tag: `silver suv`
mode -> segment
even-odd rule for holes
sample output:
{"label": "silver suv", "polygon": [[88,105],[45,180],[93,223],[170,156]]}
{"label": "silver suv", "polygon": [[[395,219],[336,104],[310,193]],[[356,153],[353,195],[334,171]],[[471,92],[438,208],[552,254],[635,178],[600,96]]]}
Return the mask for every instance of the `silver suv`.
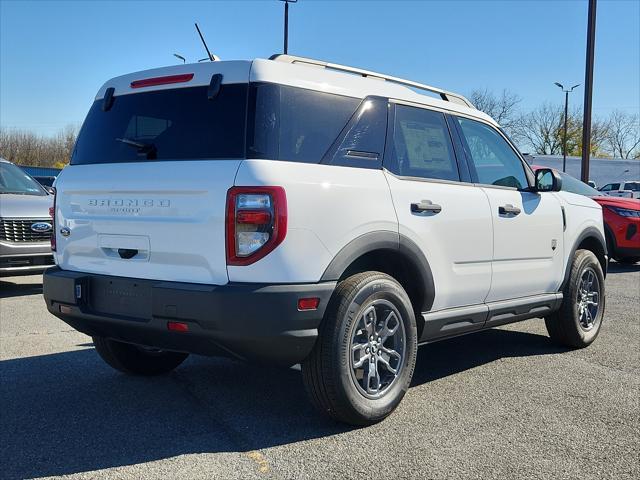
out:
{"label": "silver suv", "polygon": [[36,181],[19,167],[4,159],[0,158],[0,276],[4,276],[40,273],[53,264],[53,258],[51,252],[50,241],[52,226],[49,210],[53,202],[53,197]]}

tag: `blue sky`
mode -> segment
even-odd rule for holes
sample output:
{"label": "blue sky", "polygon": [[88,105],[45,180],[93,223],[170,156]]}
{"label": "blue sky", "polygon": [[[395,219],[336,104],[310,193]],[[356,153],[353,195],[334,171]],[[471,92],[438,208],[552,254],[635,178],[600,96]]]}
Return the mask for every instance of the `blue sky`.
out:
{"label": "blue sky", "polygon": [[[587,0],[487,1],[344,1],[301,0],[290,8],[290,53],[319,58],[385,72],[467,94],[474,88],[509,89],[523,97],[522,108],[526,110],[546,101],[563,102],[562,93],[552,83],[556,81],[571,85],[584,82]],[[66,125],[81,123],[99,86],[111,76],[175,63],[174,51],[193,61],[205,56],[192,23],[198,21],[213,52],[225,59],[267,57],[282,50],[282,3],[275,0],[251,1],[143,1],[135,2],[67,1],[24,1],[0,0],[0,126],[30,129],[50,135]],[[599,0],[598,5],[595,76],[594,115],[605,115],[613,109],[640,112],[640,0]],[[584,91],[580,87],[570,100],[581,105]]]}

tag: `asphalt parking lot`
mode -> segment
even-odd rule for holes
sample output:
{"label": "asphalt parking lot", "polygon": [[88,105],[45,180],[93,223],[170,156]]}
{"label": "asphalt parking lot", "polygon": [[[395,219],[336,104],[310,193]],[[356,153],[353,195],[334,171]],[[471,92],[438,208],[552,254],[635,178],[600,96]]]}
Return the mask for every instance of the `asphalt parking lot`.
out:
{"label": "asphalt parking lot", "polygon": [[67,476],[71,478],[292,478],[434,478],[561,478],[600,479],[640,478],[640,266],[630,267],[612,263],[607,281],[607,314],[600,336],[590,348],[570,352],[551,345],[541,320],[534,320],[421,348],[413,385],[397,412],[378,426],[354,430],[331,422],[316,414],[305,399],[300,372],[238,363],[229,360],[191,357],[171,375],[154,378],[130,378],[108,368],[93,350],[90,338],[74,331],[46,311],[42,298],[41,276],[0,278],[0,477],[4,479]]}

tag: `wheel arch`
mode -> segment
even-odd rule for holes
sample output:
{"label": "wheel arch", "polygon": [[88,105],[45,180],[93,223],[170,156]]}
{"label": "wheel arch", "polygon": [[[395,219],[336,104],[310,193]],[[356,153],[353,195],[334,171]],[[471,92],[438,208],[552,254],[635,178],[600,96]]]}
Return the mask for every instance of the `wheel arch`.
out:
{"label": "wheel arch", "polygon": [[353,274],[365,271],[380,271],[388,274],[395,278],[403,287],[407,293],[417,314],[419,334],[422,328],[423,318],[420,313],[430,310],[435,298],[435,287],[434,280],[430,265],[419,247],[409,238],[392,231],[378,231],[365,234],[353,240],[340,250],[326,269],[322,277],[321,281],[339,281]]}
{"label": "wheel arch", "polygon": [[590,226],[583,230],[574,243],[568,257],[563,280],[560,290],[563,290],[566,284],[569,280],[571,269],[572,260],[577,250],[582,249],[592,251],[597,258],[602,267],[603,273],[606,277],[608,262],[608,255],[606,239],[605,238],[600,230],[592,226]]}

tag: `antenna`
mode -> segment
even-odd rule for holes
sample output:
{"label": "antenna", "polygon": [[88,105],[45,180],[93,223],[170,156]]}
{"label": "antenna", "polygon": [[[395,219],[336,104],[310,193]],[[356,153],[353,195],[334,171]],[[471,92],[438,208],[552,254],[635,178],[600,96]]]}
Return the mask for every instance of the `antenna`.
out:
{"label": "antenna", "polygon": [[195,26],[202,42],[205,48],[208,55],[210,61],[215,61],[214,57],[210,52],[203,36],[201,32],[197,23],[195,23]]}
{"label": "antenna", "polygon": [[177,58],[183,61],[183,63],[186,63],[186,61],[185,57],[182,56],[178,54],[174,53],[173,55]]}

